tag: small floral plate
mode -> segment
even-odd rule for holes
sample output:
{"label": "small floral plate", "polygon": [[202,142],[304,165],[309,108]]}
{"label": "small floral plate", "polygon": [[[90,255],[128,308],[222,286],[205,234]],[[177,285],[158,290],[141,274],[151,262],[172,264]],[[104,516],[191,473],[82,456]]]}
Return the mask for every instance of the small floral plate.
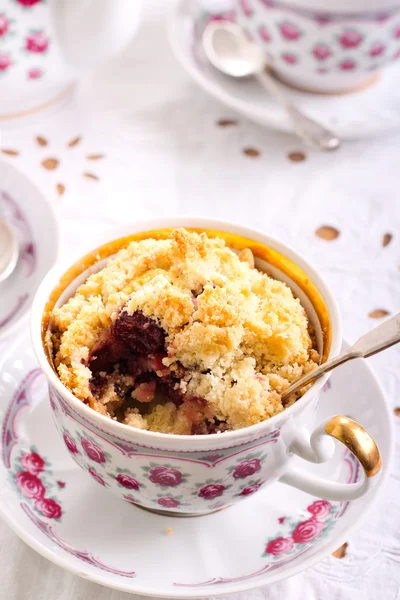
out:
{"label": "small floral plate", "polygon": [[[217,513],[195,518],[177,518],[150,513],[129,503],[131,490],[127,489],[126,502],[111,494],[86,475],[71,458],[69,444],[64,444],[53,423],[45,378],[38,366],[27,336],[16,341],[0,365],[0,418],[1,440],[0,479],[0,513],[13,530],[30,546],[49,560],[80,576],[115,589],[151,596],[174,598],[208,597],[238,592],[284,579],[305,569],[327,556],[346,540],[351,530],[367,515],[387,475],[392,451],[391,420],[382,390],[367,365],[361,360],[334,373],[319,405],[317,420],[336,413],[348,414],[367,427],[380,446],[384,466],[381,479],[371,493],[354,502],[328,502],[279,483],[257,494],[257,480],[248,482],[245,501]],[[302,467],[346,482],[355,482],[360,475],[358,463],[347,450],[324,464]],[[94,467],[98,466],[96,456],[92,456]]]}
{"label": "small floral plate", "polygon": [[[225,76],[212,67],[202,51],[200,36],[205,23],[204,13],[200,3],[189,0],[177,0],[169,20],[169,39],[176,57],[188,74],[209,94],[251,120],[279,131],[293,132],[293,126],[287,114],[254,78],[236,79]],[[286,87],[285,92],[293,103],[306,113],[333,130],[342,140],[368,138],[391,133],[400,126],[400,97],[399,91],[400,69],[396,62],[382,72],[381,80],[377,77],[377,84],[354,93],[334,95],[313,94]],[[231,18],[231,12],[216,14],[215,18]]]}
{"label": "small floral plate", "polygon": [[44,276],[56,260],[58,249],[58,229],[55,213],[43,194],[29,178],[3,159],[0,163],[0,218],[8,222],[13,228],[16,233],[19,244],[19,259],[15,270],[6,281],[0,283],[0,340],[13,332],[23,318],[28,312],[37,288]]}

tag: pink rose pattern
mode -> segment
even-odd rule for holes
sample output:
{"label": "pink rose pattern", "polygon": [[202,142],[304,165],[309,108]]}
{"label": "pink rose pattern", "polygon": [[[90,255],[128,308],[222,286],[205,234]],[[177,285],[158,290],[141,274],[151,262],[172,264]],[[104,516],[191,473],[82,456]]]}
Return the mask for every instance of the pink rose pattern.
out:
{"label": "pink rose pattern", "polygon": [[47,36],[42,32],[35,32],[30,34],[26,37],[25,44],[25,48],[28,52],[35,53],[43,53],[47,51],[49,44],[49,40]]}
{"label": "pink rose pattern", "polygon": [[175,508],[179,506],[180,505],[180,501],[174,498],[170,497],[163,497],[158,499],[158,504],[163,507],[168,508]]}
{"label": "pink rose pattern", "polygon": [[240,5],[245,16],[250,17],[252,16],[253,12],[252,8],[250,4],[250,0],[240,0]]}
{"label": "pink rose pattern", "polygon": [[[22,453],[17,461],[15,471],[15,482],[23,497],[27,500],[32,500],[36,510],[49,519],[60,519],[62,515],[62,508],[55,498],[46,497],[46,486],[43,480],[38,476],[45,473],[46,466],[46,462],[34,449],[30,453]],[[65,485],[65,482],[57,481],[58,487],[62,489]]]}
{"label": "pink rose pattern", "polygon": [[101,448],[94,443],[88,438],[82,437],[81,442],[82,447],[88,457],[93,461],[99,464],[106,462],[106,458]]}
{"label": "pink rose pattern", "polygon": [[137,480],[131,476],[125,473],[119,473],[116,478],[116,480],[119,484],[128,489],[135,490],[139,490],[140,485],[139,484]]}
{"label": "pink rose pattern", "polygon": [[214,499],[215,498],[223,495],[226,486],[225,486],[221,484],[208,484],[200,489],[198,496],[206,500]]}
{"label": "pink rose pattern", "polygon": [[159,466],[151,469],[149,475],[149,480],[153,483],[160,485],[164,487],[174,487],[178,485],[182,482],[182,473],[176,469],[168,467]]}
{"label": "pink rose pattern", "polygon": [[329,58],[332,54],[332,52],[328,45],[324,44],[316,44],[313,49],[312,52],[315,58],[319,61],[323,61]]}
{"label": "pink rose pattern", "polygon": [[0,54],[0,71],[4,72],[5,71],[11,66],[12,62],[11,57],[7,54]]}
{"label": "pink rose pattern", "polygon": [[289,552],[293,549],[294,545],[294,541],[291,537],[287,538],[282,537],[278,537],[270,541],[267,545],[265,551],[266,554],[270,554],[274,556],[278,556],[287,552]]}
{"label": "pink rose pattern", "polygon": [[96,471],[96,470],[90,467],[88,470],[89,474],[93,477],[93,479],[103,486],[106,487],[106,484],[104,480]]}
{"label": "pink rose pattern", "polygon": [[33,475],[37,475],[43,471],[45,464],[44,460],[35,452],[31,452],[30,454],[23,454],[20,460],[21,466],[27,471]]}
{"label": "pink rose pattern", "polygon": [[345,59],[339,63],[339,68],[344,71],[349,71],[355,69],[356,67],[357,66],[355,61],[351,59]]}
{"label": "pink rose pattern", "polygon": [[268,43],[271,41],[271,37],[266,27],[264,26],[260,26],[259,30],[259,34],[261,38],[264,42]]}
{"label": "pink rose pattern", "polygon": [[[27,74],[27,78],[33,80],[39,79],[43,76],[43,72],[42,69],[36,67],[28,70]],[[55,410],[55,405],[54,403],[54,409],[52,410]]]}
{"label": "pink rose pattern", "polygon": [[77,454],[79,453],[78,448],[75,442],[72,438],[68,433],[64,431],[63,436],[64,441],[67,448],[72,454]]}
{"label": "pink rose pattern", "polygon": [[315,539],[322,531],[325,527],[324,522],[317,521],[312,518],[298,524],[292,533],[292,538],[294,542],[304,544],[302,543],[307,543]]}
{"label": "pink rose pattern", "polygon": [[296,55],[292,53],[287,53],[289,52],[281,54],[282,60],[288,64],[293,65],[297,63],[298,61],[298,59]]}
{"label": "pink rose pattern", "polygon": [[26,471],[19,471],[16,476],[16,483],[24,497],[30,499],[39,499],[43,497],[45,493],[45,488],[41,481],[37,476],[30,473]]}
{"label": "pink rose pattern", "polygon": [[246,496],[250,495],[254,493],[259,489],[262,484],[262,482],[258,482],[260,483],[253,484],[246,487],[241,491],[239,495],[242,496]]}
{"label": "pink rose pattern", "polygon": [[25,7],[30,7],[36,4],[41,2],[43,0],[16,0],[18,3]]}
{"label": "pink rose pattern", "polygon": [[51,498],[42,498],[35,501],[35,508],[43,515],[48,518],[57,519],[61,518],[62,514],[62,510],[60,505],[56,501]]}
{"label": "pink rose pattern", "polygon": [[302,35],[302,33],[295,23],[285,22],[278,25],[282,37],[287,41],[297,41]]}
{"label": "pink rose pattern", "polygon": [[385,52],[385,46],[382,42],[377,42],[370,47],[369,54],[371,57],[375,57],[380,56]]}
{"label": "pink rose pattern", "polygon": [[[311,517],[294,525],[290,525],[291,528],[290,535],[285,537],[281,535],[275,538],[268,540],[263,555],[279,556],[283,554],[294,552],[298,546],[311,543],[322,534],[329,529],[332,520],[331,515],[334,510],[332,504],[326,500],[318,499],[306,508]],[[282,526],[287,520],[291,521],[289,517],[281,517],[277,520]]]}
{"label": "pink rose pattern", "polygon": [[344,31],[339,38],[339,43],[343,49],[352,49],[357,48],[361,44],[363,40],[363,36],[356,30],[349,30]]}
{"label": "pink rose pattern", "polygon": [[0,37],[2,37],[6,35],[9,29],[9,24],[10,24],[8,19],[5,14],[0,14]]}
{"label": "pink rose pattern", "polygon": [[241,462],[239,465],[237,465],[233,472],[233,479],[241,478],[245,478],[250,476],[258,472],[261,468],[261,461],[257,458],[253,458]]}
{"label": "pink rose pattern", "polygon": [[330,515],[331,511],[331,503],[327,501],[322,500],[318,500],[313,502],[314,503],[307,507],[308,512],[310,512],[317,520],[326,519]]}

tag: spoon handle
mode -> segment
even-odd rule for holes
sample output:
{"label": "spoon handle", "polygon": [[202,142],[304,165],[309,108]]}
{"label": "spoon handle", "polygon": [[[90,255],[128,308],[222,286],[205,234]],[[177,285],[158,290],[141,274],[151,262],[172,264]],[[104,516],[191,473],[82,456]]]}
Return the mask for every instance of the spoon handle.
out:
{"label": "spoon handle", "polygon": [[337,149],[340,145],[339,139],[330,131],[316,121],[308,117],[292,104],[284,92],[282,87],[266,70],[255,75],[261,85],[272,95],[287,112],[291,119],[296,133],[307,145],[324,151]]}
{"label": "spoon handle", "polygon": [[316,369],[302,377],[286,389],[282,395],[282,401],[309,383],[319,378],[325,373],[350,360],[356,358],[367,358],[399,342],[400,342],[400,312],[398,314],[384,322],[361,337],[350,349],[345,352],[321,365]]}

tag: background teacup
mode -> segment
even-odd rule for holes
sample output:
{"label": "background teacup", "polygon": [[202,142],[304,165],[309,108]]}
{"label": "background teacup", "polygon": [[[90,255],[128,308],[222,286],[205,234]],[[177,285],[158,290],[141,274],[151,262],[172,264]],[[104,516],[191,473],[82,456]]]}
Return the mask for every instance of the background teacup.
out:
{"label": "background teacup", "polygon": [[[283,244],[263,233],[226,222],[195,218],[171,218],[139,222],[120,230],[105,241],[123,238],[120,242],[108,243],[81,260],[68,271],[61,267],[54,268],[45,278],[35,298],[31,316],[31,327],[34,350],[49,383],[51,404],[57,428],[71,456],[90,477],[123,499],[154,511],[166,511],[190,515],[206,514],[242,500],[262,488],[279,480],[325,499],[348,500],[359,497],[375,484],[380,466],[379,451],[367,432],[359,425],[346,417],[336,416],[318,424],[310,437],[306,430],[312,425],[319,392],[330,375],[325,375],[296,403],[271,419],[244,429],[202,436],[170,435],[136,429],[112,420],[96,412],[77,398],[62,384],[52,366],[42,335],[42,323],[52,306],[64,304],[89,274],[102,268],[106,259],[127,243],[126,237],[167,237],[170,228],[179,227],[196,228],[224,238],[229,246],[237,251],[250,246],[256,258],[256,266],[288,284],[302,303],[315,329],[319,347],[324,360],[337,354],[341,346],[340,318],[336,304],[327,286],[314,269],[302,258]],[[345,484],[322,479],[294,467],[291,460],[294,453],[311,462],[323,462],[332,455],[334,445],[328,435],[341,441],[360,459],[365,475],[361,482]]]}
{"label": "background teacup", "polygon": [[233,12],[229,14],[244,28],[251,39],[264,48],[278,77],[289,84],[304,90],[333,93],[352,91],[373,82],[380,71],[400,58],[400,3],[376,0],[232,0]]}
{"label": "background teacup", "polygon": [[122,50],[129,42],[137,28],[141,1],[137,0],[66,0],[0,0],[0,122],[14,118],[21,117],[54,103],[69,91],[73,83],[77,78],[77,69],[83,67],[92,67]]}

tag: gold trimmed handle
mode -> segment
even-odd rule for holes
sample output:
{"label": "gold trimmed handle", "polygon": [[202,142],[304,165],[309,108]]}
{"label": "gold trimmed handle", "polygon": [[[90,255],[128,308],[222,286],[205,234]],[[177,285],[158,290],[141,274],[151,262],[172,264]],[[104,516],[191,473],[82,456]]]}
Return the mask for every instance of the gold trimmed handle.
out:
{"label": "gold trimmed handle", "polygon": [[299,429],[295,438],[289,448],[289,453],[296,454],[305,460],[314,463],[324,463],[332,457],[334,450],[333,438],[343,443],[359,462],[363,469],[365,475],[355,481],[350,481],[346,483],[322,478],[311,472],[290,464],[289,469],[280,477],[280,481],[308,493],[327,500],[342,501],[351,501],[363,496],[377,484],[382,464],[379,448],[369,433],[360,424],[345,416],[337,415],[323,420],[314,430],[310,436],[304,428]]}
{"label": "gold trimmed handle", "polygon": [[376,443],[369,433],[358,423],[346,416],[335,416],[329,420],[325,426],[325,430],[328,435],[338,440],[348,448],[359,461],[363,468],[367,477],[373,477],[381,470],[382,462],[380,452]]}

